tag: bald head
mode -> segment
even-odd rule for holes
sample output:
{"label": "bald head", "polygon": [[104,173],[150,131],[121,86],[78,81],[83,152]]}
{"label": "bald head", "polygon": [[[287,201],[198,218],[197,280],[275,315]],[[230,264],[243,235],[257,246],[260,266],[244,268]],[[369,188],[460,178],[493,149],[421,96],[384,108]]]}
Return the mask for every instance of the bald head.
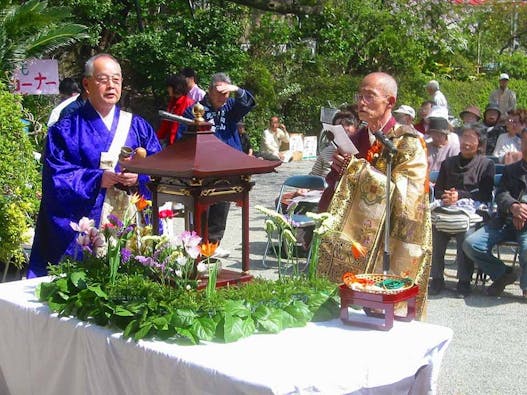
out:
{"label": "bald head", "polygon": [[385,73],[380,72],[376,72],[367,75],[362,81],[360,85],[358,94],[356,98],[358,107],[359,118],[363,121],[367,123],[370,130],[380,130],[392,116],[391,112],[395,104],[397,95],[397,84],[393,77]]}
{"label": "bald head", "polygon": [[395,79],[390,75],[386,73],[380,72],[375,72],[369,74],[362,80],[361,85],[371,85],[377,87],[383,94],[397,98],[397,92],[398,88]]}

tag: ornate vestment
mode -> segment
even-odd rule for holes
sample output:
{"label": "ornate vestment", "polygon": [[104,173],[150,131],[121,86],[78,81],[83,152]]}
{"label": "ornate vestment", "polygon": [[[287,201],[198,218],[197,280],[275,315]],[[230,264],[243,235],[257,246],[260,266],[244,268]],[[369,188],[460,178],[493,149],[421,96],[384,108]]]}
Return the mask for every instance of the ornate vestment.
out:
{"label": "ornate vestment", "polygon": [[[28,277],[47,275],[47,262],[57,264],[64,255],[76,256],[77,249],[75,239],[76,233],[70,226],[70,221],[77,222],[84,216],[95,220],[97,227],[101,219],[101,212],[107,189],[100,188],[103,172],[100,166],[101,153],[108,150],[113,140],[118,124],[120,109],[116,106],[112,125],[110,131],[88,101],[83,107],[71,115],[62,119],[51,127],[48,132],[43,160],[42,187],[43,193],[29,265]],[[143,118],[133,115],[125,145],[133,149],[143,146],[149,155],[162,149],[151,126]],[[149,194],[146,184],[150,178],[145,175],[139,175],[139,191],[143,194]],[[114,171],[120,171],[119,164]]]}
{"label": "ornate vestment", "polygon": [[[385,198],[387,155],[386,151],[381,151],[369,162],[365,159],[352,158],[336,189],[328,209],[336,218],[336,231],[325,236],[320,247],[319,271],[339,283],[344,272],[363,273],[382,272],[384,246]],[[392,167],[392,182],[390,238],[389,243],[391,258],[390,272],[396,275],[409,276],[420,286],[417,302],[417,317],[421,317],[425,306],[431,256],[431,227],[429,205],[426,146],[422,138],[418,136],[414,129],[396,124],[384,133],[392,140],[398,151],[393,158]],[[360,243],[368,250],[364,257],[355,260],[351,246],[352,240]],[[372,156],[361,151],[361,157]],[[368,133],[364,128],[360,133]]]}

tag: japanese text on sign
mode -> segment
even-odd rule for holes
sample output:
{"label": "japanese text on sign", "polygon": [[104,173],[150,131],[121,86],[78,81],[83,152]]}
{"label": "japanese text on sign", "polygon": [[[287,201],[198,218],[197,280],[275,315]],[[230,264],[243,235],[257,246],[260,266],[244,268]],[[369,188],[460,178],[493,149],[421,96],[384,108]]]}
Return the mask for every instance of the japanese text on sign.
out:
{"label": "japanese text on sign", "polygon": [[50,59],[44,60],[36,59],[32,59],[23,63],[14,73],[14,93],[39,95],[44,94],[58,94],[59,79],[58,74],[58,61]]}

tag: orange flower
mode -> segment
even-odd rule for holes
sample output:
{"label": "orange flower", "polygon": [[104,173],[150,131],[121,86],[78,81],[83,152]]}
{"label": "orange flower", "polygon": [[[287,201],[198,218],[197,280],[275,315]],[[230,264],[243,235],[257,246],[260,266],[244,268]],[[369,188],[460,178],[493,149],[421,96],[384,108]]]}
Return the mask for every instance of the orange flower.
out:
{"label": "orange flower", "polygon": [[135,203],[137,210],[141,212],[149,206],[151,205],[151,201],[144,198],[144,196],[141,196],[137,202]]}
{"label": "orange flower", "polygon": [[355,259],[358,259],[365,256],[367,252],[367,249],[358,242],[354,241],[351,242],[351,247],[352,253]]}
{"label": "orange flower", "polygon": [[218,242],[214,243],[206,242],[208,243],[202,243],[201,246],[201,255],[205,257],[209,258],[213,256],[219,244]]}

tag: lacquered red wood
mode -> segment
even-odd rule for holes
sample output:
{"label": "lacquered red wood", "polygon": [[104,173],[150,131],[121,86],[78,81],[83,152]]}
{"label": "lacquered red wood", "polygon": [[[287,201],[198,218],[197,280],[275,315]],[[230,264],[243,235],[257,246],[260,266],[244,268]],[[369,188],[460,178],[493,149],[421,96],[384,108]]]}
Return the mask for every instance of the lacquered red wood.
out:
{"label": "lacquered red wood", "polygon": [[[416,308],[416,297],[420,288],[416,285],[399,292],[390,294],[374,293],[354,290],[343,284],[339,288],[341,300],[341,305],[340,318],[344,324],[376,329],[383,330],[388,330],[392,328],[394,320],[406,321],[410,321],[415,318]],[[361,317],[351,317],[347,308],[351,306],[358,306],[363,307],[367,315],[382,319],[385,321],[379,324],[371,322],[367,322]],[[405,316],[396,315],[394,312],[394,305],[401,302],[407,302],[407,312]],[[384,313],[375,312],[373,309],[382,310]]]}

